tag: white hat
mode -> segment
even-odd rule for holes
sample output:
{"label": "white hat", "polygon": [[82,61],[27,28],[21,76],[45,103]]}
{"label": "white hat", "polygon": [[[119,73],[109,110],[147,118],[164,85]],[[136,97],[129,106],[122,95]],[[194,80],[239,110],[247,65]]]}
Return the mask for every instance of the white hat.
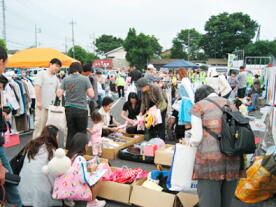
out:
{"label": "white hat", "polygon": [[154,69],[156,68],[152,65],[154,64],[150,64],[146,67],[149,69]]}
{"label": "white hat", "polygon": [[219,74],[216,69],[215,67],[210,67],[208,71],[208,77],[214,77],[219,75]]}

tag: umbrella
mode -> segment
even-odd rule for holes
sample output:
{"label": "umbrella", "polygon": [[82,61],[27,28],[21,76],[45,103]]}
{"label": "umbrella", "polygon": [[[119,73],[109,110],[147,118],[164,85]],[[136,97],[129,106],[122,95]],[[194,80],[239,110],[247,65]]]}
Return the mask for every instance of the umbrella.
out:
{"label": "umbrella", "polygon": [[195,64],[191,62],[184,60],[177,60],[177,61],[167,64],[162,67],[167,68],[195,68],[193,69],[198,68],[198,65]]}

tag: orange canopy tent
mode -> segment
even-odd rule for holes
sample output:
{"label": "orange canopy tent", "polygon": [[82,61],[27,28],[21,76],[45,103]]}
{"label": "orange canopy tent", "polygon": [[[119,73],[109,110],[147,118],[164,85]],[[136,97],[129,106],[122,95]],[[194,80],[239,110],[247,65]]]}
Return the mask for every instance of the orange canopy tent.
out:
{"label": "orange canopy tent", "polygon": [[20,68],[24,68],[45,67],[49,67],[49,62],[54,58],[58,58],[62,63],[62,67],[69,67],[72,62],[78,62],[78,61],[54,49],[50,48],[32,48],[21,51],[20,51],[13,55],[9,57],[7,67]]}

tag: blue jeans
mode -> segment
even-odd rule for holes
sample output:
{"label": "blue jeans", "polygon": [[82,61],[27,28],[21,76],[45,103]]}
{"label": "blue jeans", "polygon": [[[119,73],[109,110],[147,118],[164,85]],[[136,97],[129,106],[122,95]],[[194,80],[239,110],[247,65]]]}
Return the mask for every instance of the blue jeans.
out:
{"label": "blue jeans", "polygon": [[[9,204],[17,205],[17,207],[21,207],[22,205],[18,189],[17,188],[15,185],[7,184],[9,185],[5,185],[6,194],[6,198]],[[5,153],[3,145],[1,148],[0,146],[0,158],[4,167],[11,173],[13,173],[12,169],[9,163],[9,161]]]}
{"label": "blue jeans", "polygon": [[254,108],[258,107],[259,99],[259,94],[258,93],[254,93],[253,95],[252,93],[252,104]]}

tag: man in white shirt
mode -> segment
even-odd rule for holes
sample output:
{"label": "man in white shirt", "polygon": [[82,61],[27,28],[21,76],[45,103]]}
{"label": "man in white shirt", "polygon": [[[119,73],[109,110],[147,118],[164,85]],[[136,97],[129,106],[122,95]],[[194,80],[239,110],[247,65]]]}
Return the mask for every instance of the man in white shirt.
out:
{"label": "man in white shirt", "polygon": [[56,96],[56,92],[59,86],[59,82],[57,76],[56,78],[56,73],[58,73],[60,68],[62,64],[60,60],[56,58],[55,58],[50,61],[50,66],[46,71],[42,71],[37,74],[35,81],[35,94],[36,98],[35,117],[35,122],[34,124],[35,128],[33,134],[33,139],[38,137],[40,136],[43,129],[46,125],[46,124],[48,117],[48,109],[49,105],[53,104],[55,100]]}

